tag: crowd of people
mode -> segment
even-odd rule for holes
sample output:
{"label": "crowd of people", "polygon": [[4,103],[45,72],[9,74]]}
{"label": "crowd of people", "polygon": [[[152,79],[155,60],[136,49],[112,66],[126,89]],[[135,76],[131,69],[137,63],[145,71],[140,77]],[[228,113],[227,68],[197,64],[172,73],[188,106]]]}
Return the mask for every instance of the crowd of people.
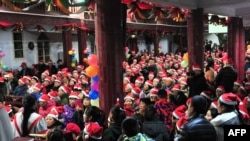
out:
{"label": "crowd of people", "polygon": [[[223,125],[235,125],[250,124],[250,69],[246,68],[246,76],[243,82],[238,80],[238,73],[234,68],[231,60],[227,53],[221,50],[216,50],[215,54],[209,51],[204,52],[204,67],[197,64],[188,64],[192,67],[182,66],[183,57],[183,53],[169,53],[156,56],[152,53],[131,51],[129,58],[122,63],[124,77],[123,78],[123,87],[124,99],[118,100],[110,110],[108,115],[100,108],[92,105],[89,95],[91,79],[87,76],[83,65],[78,65],[75,69],[71,71],[65,66],[55,67],[51,61],[46,66],[42,61],[32,69],[28,68],[26,63],[21,63],[22,71],[17,73],[7,72],[0,78],[1,93],[0,106],[0,128],[6,130],[0,130],[0,140],[9,141],[22,137],[27,137],[33,134],[44,135],[45,140],[50,141],[149,141],[216,141],[223,141],[224,136]],[[23,104],[19,106],[5,104],[5,96],[11,95],[17,97],[12,101],[19,101]],[[246,55],[246,62],[249,58]]]}

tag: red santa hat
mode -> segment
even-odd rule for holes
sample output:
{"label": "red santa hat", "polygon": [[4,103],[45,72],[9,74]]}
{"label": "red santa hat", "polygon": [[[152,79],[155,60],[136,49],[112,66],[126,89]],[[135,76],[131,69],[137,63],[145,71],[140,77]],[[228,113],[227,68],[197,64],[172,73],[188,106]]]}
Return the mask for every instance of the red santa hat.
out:
{"label": "red santa hat", "polygon": [[19,83],[20,82],[23,84],[27,83],[26,82],[26,78],[23,77],[19,79]]}
{"label": "red santa hat", "polygon": [[199,94],[205,97],[210,100],[212,99],[212,95],[211,91],[203,91]]}
{"label": "red santa hat", "polygon": [[180,87],[181,89],[180,84],[175,84],[172,89],[172,90],[179,91],[180,91]]}
{"label": "red santa hat", "polygon": [[83,84],[88,84],[89,82],[87,77],[86,77],[81,80]]}
{"label": "red santa hat", "polygon": [[180,119],[180,118],[185,116],[185,113],[187,109],[186,105],[181,105],[179,106],[174,110],[173,115],[176,119]]}
{"label": "red santa hat", "polygon": [[153,82],[150,80],[148,80],[144,83],[147,84],[149,86],[153,87]]}
{"label": "red santa hat", "polygon": [[49,75],[45,77],[44,81],[48,81],[50,84],[52,80],[51,79],[51,75],[50,77]]}
{"label": "red santa hat", "polygon": [[148,76],[150,76],[154,77],[154,73],[153,72],[149,72]]}
{"label": "red santa hat", "polygon": [[130,100],[134,101],[134,98],[130,92],[129,94],[127,94],[124,98],[124,102],[126,99],[130,99]]}
{"label": "red santa hat", "polygon": [[180,131],[181,131],[181,128],[188,122],[188,118],[185,116],[183,117],[181,117],[178,121],[177,119],[176,126],[177,130]]}
{"label": "red santa hat", "polygon": [[132,88],[132,89],[131,93],[135,95],[139,95],[141,91],[141,89],[137,87],[136,87]]}
{"label": "red santa hat", "polygon": [[77,124],[70,122],[72,123],[69,123],[67,124],[65,129],[67,129],[65,130],[73,133],[77,135],[79,135],[81,130],[79,126]]}
{"label": "red santa hat", "polygon": [[69,96],[69,98],[79,99],[78,93],[73,91],[72,91]]}
{"label": "red santa hat", "polygon": [[128,77],[124,77],[124,81],[125,79],[129,84],[130,82],[130,78]]}
{"label": "red santa hat", "polygon": [[194,64],[192,67],[193,70],[201,70],[201,68],[199,64]]}
{"label": "red santa hat", "polygon": [[57,108],[52,108],[48,115],[46,116],[49,117],[47,116],[55,118],[57,120],[58,120],[59,114],[56,109]]}
{"label": "red santa hat", "polygon": [[96,139],[101,139],[102,137],[103,131],[103,127],[101,127],[98,123],[93,122],[89,123],[85,128],[85,131],[84,132],[88,135],[85,135],[85,138],[89,138],[90,137]]}
{"label": "red santa hat", "polygon": [[67,86],[67,85],[63,85],[58,88],[64,92],[64,93],[68,93],[69,94],[71,90],[70,87]]}
{"label": "red santa hat", "polygon": [[225,91],[224,87],[220,85],[221,86],[219,86],[215,89],[224,93]]}
{"label": "red santa hat", "polygon": [[58,92],[56,91],[50,91],[48,94],[49,97],[52,98],[57,98],[58,96]]}
{"label": "red santa hat", "polygon": [[27,78],[25,79],[31,81],[32,77],[27,75],[23,76],[23,78]]}
{"label": "red santa hat", "polygon": [[159,82],[160,80],[160,79],[156,77],[156,78],[153,79],[153,81]]}
{"label": "red santa hat", "polygon": [[142,84],[143,83],[143,79],[140,77],[138,77],[135,81],[135,83],[139,83]]}
{"label": "red santa hat", "polygon": [[42,94],[42,95],[39,99],[39,101],[46,102],[44,101],[49,101],[50,99],[50,97],[46,94]]}
{"label": "red santa hat", "polygon": [[34,89],[39,90],[40,91],[42,87],[42,84],[41,83],[37,83],[34,85]]}
{"label": "red santa hat", "polygon": [[81,91],[82,89],[82,84],[80,83],[76,83],[73,88],[74,90],[78,90]]}
{"label": "red santa hat", "polygon": [[189,97],[186,102],[186,106],[188,106],[191,102],[192,98],[190,97]]}
{"label": "red santa hat", "polygon": [[84,69],[84,66],[82,65],[77,65],[77,68],[80,69]]}
{"label": "red santa hat", "polygon": [[162,76],[162,80],[169,81],[173,81],[172,77],[168,76],[164,76],[163,78]]}
{"label": "red santa hat", "polygon": [[89,90],[83,90],[82,93],[85,97],[89,97]]}
{"label": "red santa hat", "polygon": [[242,115],[245,120],[248,121],[250,118],[249,113],[248,115],[247,105],[244,104],[244,102],[240,102],[238,107],[239,109],[239,111]]}
{"label": "red santa hat", "polygon": [[32,76],[32,79],[37,80],[35,81],[39,82],[39,78],[36,76]]}
{"label": "red santa hat", "polygon": [[232,93],[225,93],[219,97],[219,101],[227,105],[238,105],[241,101],[241,99],[236,95]]}
{"label": "red santa hat", "polygon": [[181,79],[179,81],[180,84],[187,85],[187,79],[185,78]]}
{"label": "red santa hat", "polygon": [[118,97],[116,100],[115,106],[121,106],[120,99]]}
{"label": "red santa hat", "polygon": [[149,93],[149,96],[158,96],[158,89],[156,88],[152,88]]}
{"label": "red santa hat", "polygon": [[62,81],[63,80],[59,77],[56,77],[54,81],[54,82],[58,82],[61,83]]}
{"label": "red santa hat", "polygon": [[237,79],[234,83],[234,85],[241,86],[241,84],[240,80]]}
{"label": "red santa hat", "polygon": [[50,75],[49,70],[45,70],[42,74],[43,75],[49,76]]}

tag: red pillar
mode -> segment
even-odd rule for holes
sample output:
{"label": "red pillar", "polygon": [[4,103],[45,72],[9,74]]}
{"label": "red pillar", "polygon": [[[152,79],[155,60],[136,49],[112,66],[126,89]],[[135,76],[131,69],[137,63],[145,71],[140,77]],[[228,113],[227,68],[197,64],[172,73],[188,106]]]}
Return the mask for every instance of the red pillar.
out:
{"label": "red pillar", "polygon": [[154,44],[154,52],[155,56],[158,56],[159,54],[159,45],[160,37],[159,33],[156,33],[153,38]]}
{"label": "red pillar", "polygon": [[64,59],[64,63],[68,66],[69,70],[72,70],[71,64],[72,60],[71,56],[68,54],[68,52],[72,47],[72,35],[71,30],[64,30],[62,34],[63,38],[63,51]]}
{"label": "red pillar", "polygon": [[187,21],[187,28],[188,46],[189,64],[189,68],[191,68],[193,64],[199,64],[203,69],[203,58],[204,54],[203,41],[204,24],[203,23],[203,9],[199,8],[199,9],[192,10],[190,16]]}
{"label": "red pillar", "polygon": [[78,29],[78,48],[79,54],[78,52],[79,56],[79,64],[81,64],[85,66],[85,68],[87,64],[82,60],[86,57],[86,55],[85,57],[83,51],[84,53],[84,51],[87,47],[86,38],[87,40],[87,35],[85,30]]}
{"label": "red pillar", "polygon": [[123,99],[122,87],[123,79],[122,66],[121,68],[123,58],[125,53],[124,52],[123,42],[122,39],[123,29],[121,25],[121,18],[122,6],[120,1],[108,0],[97,0],[96,3],[95,29],[96,41],[97,50],[97,54],[99,61],[99,92],[100,108],[104,110],[108,114],[110,109],[116,102],[117,98]]}
{"label": "red pillar", "polygon": [[233,61],[234,68],[238,71],[238,78],[241,82],[245,77],[244,78],[245,72],[244,68],[245,62],[244,60],[245,56],[245,33],[243,25],[243,20],[242,18],[234,17],[229,17],[228,22],[229,20],[228,27],[228,44],[226,50],[228,53],[228,55]]}

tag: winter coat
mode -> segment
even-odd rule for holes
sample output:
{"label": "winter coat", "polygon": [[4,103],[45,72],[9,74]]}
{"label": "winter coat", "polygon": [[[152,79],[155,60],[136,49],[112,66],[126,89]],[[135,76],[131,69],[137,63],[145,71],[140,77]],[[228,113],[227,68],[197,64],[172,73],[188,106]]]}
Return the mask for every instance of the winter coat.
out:
{"label": "winter coat", "polygon": [[117,141],[117,140],[120,136],[122,133],[122,131],[121,126],[120,126],[116,124],[112,124],[106,129],[105,129],[103,134],[102,141]]}
{"label": "winter coat", "polygon": [[216,131],[214,127],[208,120],[203,117],[205,116],[201,114],[197,116],[190,119],[189,120],[183,127],[181,130],[180,135],[181,135],[178,141],[216,141]]}

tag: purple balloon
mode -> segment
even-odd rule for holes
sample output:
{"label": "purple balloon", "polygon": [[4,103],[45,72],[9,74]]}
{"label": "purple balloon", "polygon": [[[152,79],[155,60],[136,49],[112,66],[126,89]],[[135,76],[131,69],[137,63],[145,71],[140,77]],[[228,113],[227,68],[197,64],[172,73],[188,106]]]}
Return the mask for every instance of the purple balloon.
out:
{"label": "purple balloon", "polygon": [[91,90],[99,91],[99,86],[98,82],[92,82],[91,85]]}

